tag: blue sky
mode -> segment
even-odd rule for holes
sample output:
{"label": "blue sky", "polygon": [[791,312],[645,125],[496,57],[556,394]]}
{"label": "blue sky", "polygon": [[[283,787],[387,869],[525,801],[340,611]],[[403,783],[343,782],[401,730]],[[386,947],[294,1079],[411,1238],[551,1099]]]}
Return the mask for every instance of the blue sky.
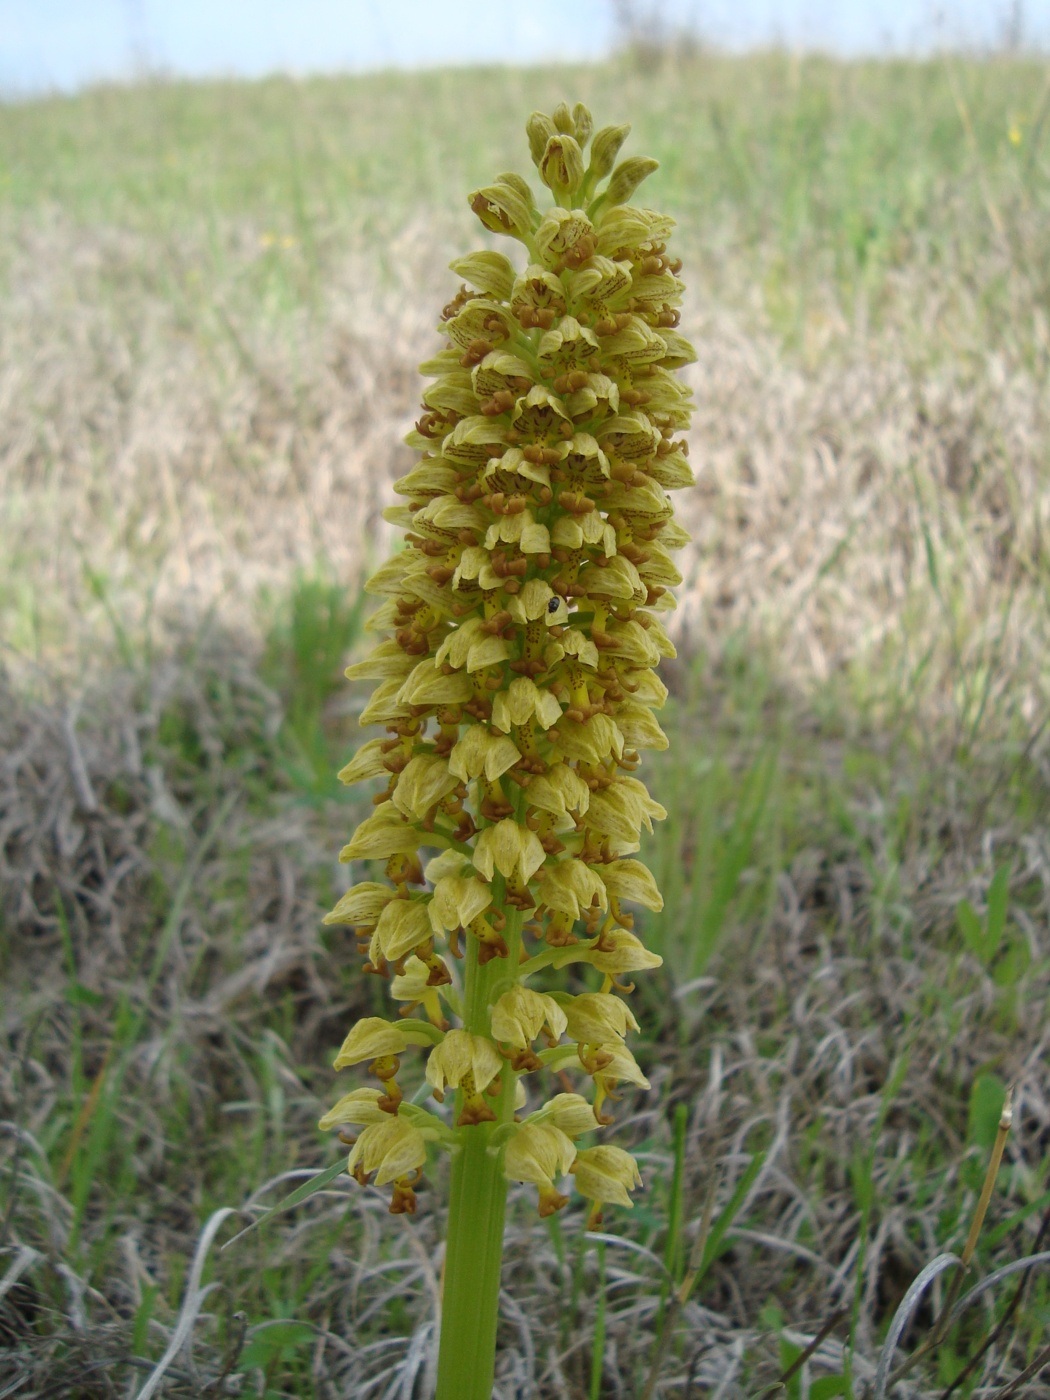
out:
{"label": "blue sky", "polygon": [[[128,77],[145,67],[185,76],[228,75],[255,76],[274,71],[317,72],[477,61],[529,62],[602,56],[617,37],[611,0],[317,0],[0,0],[0,92],[17,96],[54,88],[70,90],[99,79]],[[680,22],[697,21],[703,35],[732,49],[776,42],[848,53],[923,50],[939,44],[987,45],[998,42],[1014,5],[1019,6],[1026,39],[1044,48],[1050,46],[1050,0],[751,0],[667,0],[659,6],[641,0],[639,11],[658,9]]]}

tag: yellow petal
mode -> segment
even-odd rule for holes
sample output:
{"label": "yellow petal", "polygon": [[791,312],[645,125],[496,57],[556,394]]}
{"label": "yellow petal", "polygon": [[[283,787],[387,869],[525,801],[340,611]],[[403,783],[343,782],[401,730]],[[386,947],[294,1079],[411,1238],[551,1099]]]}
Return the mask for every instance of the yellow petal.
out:
{"label": "yellow petal", "polygon": [[394,898],[394,890],[388,885],[372,882],[361,882],[345,892],[331,912],[322,921],[327,925],[345,924],[350,925],[371,925],[377,921],[387,903]]}
{"label": "yellow petal", "polygon": [[662,965],[663,958],[648,950],[635,935],[622,928],[615,928],[602,935],[603,948],[595,947],[587,953],[586,960],[599,971],[615,976],[628,972],[650,969]]}
{"label": "yellow petal", "polygon": [[602,878],[609,893],[616,898],[626,900],[657,912],[663,909],[663,899],[649,870],[640,860],[622,859],[602,867]]}
{"label": "yellow petal", "polygon": [[577,1189],[584,1195],[598,1202],[618,1204],[629,1207],[633,1204],[627,1192],[641,1185],[641,1177],[633,1157],[621,1149],[606,1144],[579,1151],[571,1168]]}
{"label": "yellow petal", "polygon": [[335,1068],[339,1069],[364,1061],[387,1055],[400,1055],[407,1047],[409,1042],[400,1027],[377,1017],[367,1017],[357,1022],[346,1037],[333,1063]]}
{"label": "yellow petal", "polygon": [[396,719],[409,717],[410,711],[397,699],[403,683],[398,676],[379,683],[357,721],[363,727],[379,723],[386,724]]}
{"label": "yellow petal", "polygon": [[581,815],[585,813],[589,804],[590,790],[574,769],[563,763],[555,763],[545,773],[533,777],[528,786],[527,793],[528,804],[541,810],[557,815],[567,812],[577,812]]}
{"label": "yellow petal", "polygon": [[507,606],[513,617],[520,625],[544,616],[548,610],[550,600],[556,596],[548,583],[538,577],[526,581],[518,593],[512,596],[508,601]]}
{"label": "yellow petal", "polygon": [[[587,1046],[587,1057],[595,1056],[607,1061],[598,1069],[593,1071],[594,1076],[610,1083],[625,1081],[646,1089],[650,1088],[650,1083],[640,1069],[631,1052],[620,1041],[607,1041]],[[581,1057],[581,1067],[586,1068]]]}
{"label": "yellow petal", "polygon": [[377,1101],[382,1095],[383,1091],[376,1088],[366,1087],[356,1089],[341,1098],[321,1119],[318,1124],[320,1130],[325,1131],[337,1126],[348,1124],[364,1125],[383,1121],[388,1116],[384,1110],[378,1107]]}
{"label": "yellow petal", "polygon": [[598,1129],[599,1125],[591,1104],[579,1094],[571,1093],[561,1093],[554,1096],[540,1111],[545,1116],[567,1135],[573,1138]]}
{"label": "yellow petal", "polygon": [[393,677],[404,678],[412,669],[415,663],[412,657],[406,654],[396,641],[388,640],[378,644],[366,659],[347,667],[344,673],[348,679],[362,679],[383,680]]}
{"label": "yellow petal", "polygon": [[485,636],[477,641],[471,646],[467,659],[467,672],[472,673],[488,666],[500,663],[511,655],[511,648],[507,640],[500,636]]}
{"label": "yellow petal", "polygon": [[348,1171],[353,1171],[359,1164],[365,1173],[376,1172],[376,1185],[382,1185],[414,1172],[426,1163],[426,1150],[424,1138],[403,1116],[385,1114],[385,1122],[372,1124],[366,1127],[355,1144],[348,1158]]}
{"label": "yellow petal", "polygon": [[616,995],[601,993],[585,993],[571,997],[563,996],[559,1000],[567,1019],[567,1027],[570,1037],[578,1042],[592,1044],[610,1042],[624,1037],[629,1029],[639,1030],[638,1024],[626,1003]]}
{"label": "yellow petal", "polygon": [[421,819],[457,785],[457,778],[450,772],[447,760],[433,754],[418,754],[412,758],[398,777],[392,796],[393,805],[406,816]]}
{"label": "yellow petal", "polygon": [[604,885],[600,876],[584,862],[572,856],[556,861],[548,861],[540,879],[538,892],[540,900],[552,909],[569,914],[574,919],[582,918],[582,912],[590,907],[596,895],[601,908],[608,908],[608,902]]}
{"label": "yellow petal", "polygon": [[346,862],[355,859],[383,859],[395,854],[416,852],[420,843],[420,834],[407,824],[391,803],[385,803],[374,815],[366,819],[357,829],[351,840],[340,852],[340,861]]}
{"label": "yellow petal", "polygon": [[463,703],[471,699],[473,692],[472,684],[468,676],[462,672],[454,672],[450,675],[444,675],[433,658],[429,658],[417,664],[402,686],[397,697],[400,703],[410,705],[445,705]]}
{"label": "yellow petal", "polygon": [[338,779],[346,785],[378,776],[388,776],[384,763],[385,757],[381,747],[384,741],[380,739],[374,739],[361,746],[353,757],[338,773]]}
{"label": "yellow petal", "polygon": [[554,1039],[558,1039],[565,1030],[566,1018],[564,1011],[552,997],[519,985],[512,988],[500,997],[492,1008],[491,1027],[495,1039],[520,1049],[529,1048],[546,1023]]}
{"label": "yellow petal", "polygon": [[447,660],[454,668],[459,669],[464,665],[472,645],[482,633],[484,621],[481,617],[472,617],[467,619],[444,638],[437,650],[435,660],[439,666]]}
{"label": "yellow petal", "polygon": [[394,899],[386,905],[376,927],[376,937],[385,958],[392,963],[396,962],[406,954],[429,942],[433,935],[427,901],[407,899]]}
{"label": "yellow petal", "polygon": [[563,1175],[570,1170],[577,1153],[572,1139],[553,1123],[523,1123],[509,1140],[505,1150],[503,1167],[504,1173],[510,1180],[548,1186],[555,1177]]}
{"label": "yellow petal", "polygon": [[473,862],[478,871],[490,881],[496,868],[508,879],[517,872],[526,883],[547,858],[538,837],[530,829],[519,827],[514,818],[506,818],[495,825],[484,829],[479,836],[474,853]]}
{"label": "yellow petal", "polygon": [[468,1071],[472,1073],[477,1091],[482,1092],[500,1072],[504,1062],[493,1043],[485,1037],[475,1035],[465,1030],[450,1030],[430,1054],[426,1068],[426,1080],[441,1092],[447,1087],[457,1088]]}
{"label": "yellow petal", "polygon": [[488,885],[472,876],[447,875],[440,878],[435,885],[434,894],[429,906],[430,919],[435,932],[450,932],[461,927],[465,928],[491,905],[492,893]]}

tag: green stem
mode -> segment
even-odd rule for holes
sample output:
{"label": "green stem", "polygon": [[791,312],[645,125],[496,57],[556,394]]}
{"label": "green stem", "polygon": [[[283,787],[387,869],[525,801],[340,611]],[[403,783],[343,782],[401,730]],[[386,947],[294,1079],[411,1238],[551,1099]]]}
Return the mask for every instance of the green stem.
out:
{"label": "green stem", "polygon": [[[498,1120],[456,1129],[460,1144],[452,1163],[436,1400],[491,1400],[494,1375],[496,1335],[507,1186],[498,1151],[488,1151],[494,1131],[513,1118],[514,1074],[507,1065],[503,1070],[501,1093],[492,1103]],[[478,965],[479,942],[467,939],[464,997],[464,1027],[475,1034],[489,1035],[493,988],[507,979],[507,968],[517,969],[520,948],[522,916],[508,909],[504,935],[510,957],[493,959],[483,966]],[[457,1095],[457,1116],[462,1094]]]}

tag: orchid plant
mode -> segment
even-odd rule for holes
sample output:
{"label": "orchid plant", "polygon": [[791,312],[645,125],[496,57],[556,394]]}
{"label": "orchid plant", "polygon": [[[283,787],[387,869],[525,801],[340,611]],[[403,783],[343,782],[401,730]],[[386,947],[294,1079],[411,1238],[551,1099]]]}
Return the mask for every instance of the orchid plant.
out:
{"label": "orchid plant", "polygon": [[[532,158],[554,202],[541,210],[524,178],[507,173],[469,197],[484,228],[519,243],[521,267],[496,250],[477,251],[451,265],[465,285],[441,313],[445,346],[420,368],[431,379],[410,444],[420,454],[385,518],[405,531],[405,541],[366,586],[383,600],[369,624],[381,640],[347,675],[377,683],[360,723],[383,727],[339,774],[347,784],[382,777],[386,786],[340,856],[346,862],[384,862],[383,877],[353,884],[325,920],[356,927],[367,972],[388,979],[398,1018],[367,1017],[352,1027],[335,1059],[336,1070],[364,1064],[376,1084],[347,1092],[320,1122],[352,1141],[348,1169],[359,1182],[391,1187],[390,1211],[411,1214],[430,1152],[447,1150],[452,1160],[439,1363],[438,1400],[489,1400],[492,1389],[507,1181],[534,1184],[543,1217],[566,1206],[565,1179],[590,1201],[592,1227],[608,1205],[629,1206],[641,1174],[628,1151],[603,1141],[619,1085],[648,1085],[625,1040],[638,1027],[627,1000],[631,975],[661,963],[636,935],[630,905],[658,912],[663,903],[651,873],[637,857],[641,830],[666,815],[636,775],[640,751],[668,746],[655,714],[667,696],[655,667],[675,652],[661,621],[680,577],[671,554],[689,538],[675,520],[668,492],[692,484],[685,441],[691,398],[675,373],[695,355],[679,332],[680,262],[666,250],[673,220],[628,202],[657,162],[639,156],[616,162],[630,127],[593,128],[589,110],[564,104],[526,124]],[[403,1056],[426,1055],[423,1090],[406,1100],[398,1080]],[[575,993],[555,989],[551,972],[576,965]]]}

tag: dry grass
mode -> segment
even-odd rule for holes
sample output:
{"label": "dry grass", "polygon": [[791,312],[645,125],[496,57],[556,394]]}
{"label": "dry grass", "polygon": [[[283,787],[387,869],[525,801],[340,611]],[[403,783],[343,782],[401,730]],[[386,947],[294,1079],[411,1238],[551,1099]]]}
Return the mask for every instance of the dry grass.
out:
{"label": "dry grass", "polygon": [[[631,100],[668,158],[665,198],[680,209],[692,299],[686,326],[701,355],[690,376],[699,407],[691,441],[700,484],[685,513],[694,531],[681,624],[708,649],[740,630],[776,643],[779,665],[804,686],[844,674],[968,722],[988,685],[1023,725],[1046,710],[1048,471],[1046,188],[1006,143],[1008,75],[977,90],[984,126],[1004,126],[990,150],[971,149],[935,75],[916,68],[913,84],[941,102],[932,126],[954,121],[958,139],[891,180],[881,151],[889,213],[848,143],[878,97],[899,97],[902,78],[815,67],[812,98],[774,65],[769,117],[796,126],[799,192],[773,167],[763,173],[743,116],[721,108],[741,73],[714,67],[679,74],[668,93],[635,77],[615,106]],[[247,193],[242,216],[225,210],[219,173],[199,191],[213,206],[177,219],[159,173],[157,213],[143,212],[117,177],[108,200],[71,185],[59,204],[35,187],[7,212],[7,287],[0,360],[3,628],[18,649],[47,658],[99,639],[84,603],[86,574],[137,639],[151,616],[220,614],[231,627],[250,624],[262,586],[279,587],[323,559],[345,580],[356,580],[388,546],[379,514],[408,455],[399,440],[418,410],[417,360],[432,346],[435,312],[455,283],[443,264],[475,238],[454,186],[413,209],[404,187],[435,171],[424,155],[403,156],[409,79],[387,93],[364,87],[345,113],[381,174],[349,181],[347,210],[336,208],[318,152],[290,153],[278,171],[287,185],[317,176],[318,192]],[[156,126],[153,156],[162,173],[181,153],[176,91],[140,113]],[[290,93],[285,102],[303,120],[302,143],[327,141],[325,88]],[[490,153],[470,149],[463,182],[514,157],[501,98]],[[693,133],[728,186],[712,209],[697,209]],[[521,82],[520,107],[545,97],[550,77]],[[602,74],[582,74],[579,85],[601,101]],[[120,117],[84,111],[105,135]],[[755,213],[763,174],[774,204]],[[803,215],[776,208],[806,199]],[[806,143],[829,153],[818,167]]]}
{"label": "dry grass", "polygon": [[[677,892],[648,934],[666,953],[668,978],[646,1001],[643,1060],[655,1088],[620,1112],[644,1159],[648,1193],[599,1260],[572,1215],[556,1235],[513,1209],[499,1380],[504,1400],[589,1395],[595,1315],[605,1307],[604,1396],[640,1395],[662,1319],[675,1196],[675,1109],[684,1105],[679,1270],[710,1211],[728,1230],[673,1327],[657,1395],[732,1400],[772,1384],[836,1311],[846,1311],[799,1375],[806,1386],[850,1365],[855,1397],[870,1385],[887,1324],[922,1264],[966,1238],[1004,1083],[1015,1084],[1015,1127],[977,1260],[981,1272],[1044,1248],[1050,1109],[1045,1008],[1050,987],[1050,700],[1047,161],[1035,139],[1042,77],[1026,65],[951,68],[972,143],[942,68],[806,66],[775,56],[744,63],[704,58],[682,72],[475,75],[471,100],[490,115],[456,148],[461,78],[151,91],[0,113],[8,183],[0,354],[0,629],[6,673],[0,693],[0,1115],[0,1395],[131,1396],[185,1326],[159,1393],[419,1397],[427,1393],[441,1255],[441,1181],[409,1228],[387,1219],[378,1198],[342,1181],[202,1264],[203,1299],[187,1283],[195,1242],[214,1211],[291,1190],[281,1174],[333,1160],[312,1127],[331,1090],[328,1052],[370,997],[339,929],[319,935],[318,917],[346,876],[333,859],[354,812],[325,776],[353,738],[355,697],[333,687],[330,662],[353,641],[353,624],[318,611],[326,661],[303,679],[285,633],[296,578],[320,569],[350,587],[389,544],[379,514],[400,471],[436,310],[454,284],[443,265],[472,238],[460,193],[520,157],[520,114],[570,86],[612,117],[630,109],[666,165],[655,201],[678,209],[692,297],[695,492],[672,721],[674,762],[654,765],[654,786],[673,813],[651,854]],[[1038,1271],[966,1386],[986,1397],[1031,1363],[1050,1318],[1050,1293]],[[940,1394],[1002,1318],[1009,1282],[991,1292],[896,1394]],[[983,918],[995,869],[1008,866],[1009,916],[998,951],[965,949],[955,907],[967,896]],[[425,141],[406,114],[425,100],[436,115]],[[757,1173],[727,1219],[734,1191],[759,1153]],[[1005,133],[1016,116],[1030,144],[1013,151]],[[933,1321],[925,1303],[907,1346]]]}
{"label": "dry grass", "polygon": [[[6,698],[0,796],[7,943],[3,1037],[11,1050],[0,1077],[6,1261],[23,1269],[0,1304],[0,1375],[30,1395],[123,1396],[188,1315],[195,1347],[174,1358],[163,1394],[250,1393],[270,1362],[270,1394],[426,1395],[433,1350],[444,1185],[435,1180],[414,1223],[390,1222],[380,1197],[342,1182],[207,1263],[218,1291],[192,1308],[185,1267],[202,1223],[215,1208],[282,1197],[281,1173],[325,1161],[312,1126],[331,1088],[323,1064],[349,1019],[369,1005],[344,938],[319,941],[316,922],[335,879],[333,834],[351,819],[345,805],[304,803],[279,765],[277,704],[229,637],[218,636],[146,675],[111,673],[107,694],[93,693],[80,715]],[[984,815],[996,859],[1013,863],[1011,923],[1002,957],[988,967],[959,948],[949,917],[964,889],[981,905],[989,876],[970,819],[995,771],[949,768],[918,778],[909,754],[881,754],[886,780],[841,774],[842,741],[788,695],[766,701],[767,728],[801,735],[783,756],[791,781],[779,804],[790,849],[781,850],[763,917],[732,917],[704,978],[653,987],[643,1001],[646,1042],[638,1051],[654,1089],[624,1107],[621,1132],[640,1149],[649,1190],[632,1217],[615,1222],[607,1251],[605,1395],[638,1395],[660,1327],[676,1105],[684,1105],[683,1250],[696,1240],[709,1198],[719,1216],[756,1152],[765,1154],[704,1281],[677,1318],[657,1394],[754,1394],[837,1311],[840,1322],[807,1365],[812,1379],[840,1371],[849,1335],[855,1386],[870,1382],[885,1326],[918,1268],[939,1249],[961,1247],[986,1161],[977,1078],[1014,1083],[1017,1120],[980,1257],[983,1270],[1039,1249],[1050,1116],[1046,1074],[1050,831],[1022,821],[998,798]],[[503,1397],[584,1396],[598,1287],[595,1257],[573,1213],[553,1237],[522,1198],[512,1211],[501,1358]],[[756,736],[743,702],[761,680],[714,678],[736,719],[681,705],[679,748],[702,729],[743,757]],[[985,1386],[1021,1367],[1050,1315],[1050,1295],[1039,1279],[981,1370]],[[959,1362],[995,1324],[995,1312],[954,1337]],[[264,1340],[282,1317],[302,1323],[285,1350]],[[1050,778],[1045,754],[1025,779],[1044,801]],[[877,753],[878,739],[863,735],[845,757]],[[953,790],[960,783],[975,789],[964,809]]]}

